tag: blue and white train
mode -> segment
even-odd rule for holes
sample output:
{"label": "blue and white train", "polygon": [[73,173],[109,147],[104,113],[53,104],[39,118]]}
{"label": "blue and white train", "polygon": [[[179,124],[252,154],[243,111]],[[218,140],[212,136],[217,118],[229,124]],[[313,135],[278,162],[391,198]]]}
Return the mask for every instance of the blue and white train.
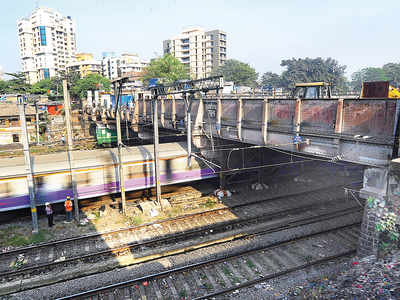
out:
{"label": "blue and white train", "polygon": [[[72,157],[73,176],[77,186],[78,199],[94,197],[119,192],[119,178],[117,149],[102,149],[87,151],[74,151]],[[66,152],[54,154],[33,156],[33,172],[36,200],[37,206],[42,205],[46,202],[54,203],[64,201],[66,196],[72,196],[71,173]],[[170,184],[216,177],[216,173],[199,159],[192,158],[190,170],[187,166],[187,152],[185,143],[169,143],[160,145],[160,178],[162,184]],[[6,211],[30,207],[28,187],[24,162],[24,157],[0,158],[0,211]],[[155,183],[153,156],[153,145],[147,146],[137,146],[123,149],[123,162],[126,191],[137,190],[152,187]]]}

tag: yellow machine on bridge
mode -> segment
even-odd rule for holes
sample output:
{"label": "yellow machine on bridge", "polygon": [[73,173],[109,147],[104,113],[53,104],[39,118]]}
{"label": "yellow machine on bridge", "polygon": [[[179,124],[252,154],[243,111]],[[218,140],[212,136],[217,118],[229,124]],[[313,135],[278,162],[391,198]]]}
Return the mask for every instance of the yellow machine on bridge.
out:
{"label": "yellow machine on bridge", "polygon": [[314,99],[331,98],[331,85],[330,83],[322,82],[309,82],[307,83],[297,83],[295,84],[295,88],[293,92],[293,97],[295,98],[308,99]]}

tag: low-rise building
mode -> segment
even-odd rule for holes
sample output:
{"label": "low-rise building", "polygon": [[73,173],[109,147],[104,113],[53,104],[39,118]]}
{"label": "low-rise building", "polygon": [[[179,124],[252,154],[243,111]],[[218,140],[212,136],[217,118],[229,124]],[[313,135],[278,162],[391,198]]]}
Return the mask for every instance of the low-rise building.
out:
{"label": "low-rise building", "polygon": [[76,55],[76,61],[71,63],[67,66],[67,71],[70,72],[75,72],[79,73],[81,78],[85,77],[89,74],[102,74],[102,66],[101,61],[97,60],[94,59],[92,54],[88,53],[80,53]]}
{"label": "low-rise building", "polygon": [[[21,135],[20,119],[18,106],[15,104],[0,104],[0,145],[3,145],[15,143],[20,143],[22,138]],[[30,106],[26,106],[25,109],[26,121],[28,130],[29,140],[33,142],[36,137],[36,111],[34,107]]]}
{"label": "low-rise building", "polygon": [[143,71],[144,68],[148,65],[148,61],[141,59],[137,54],[133,54],[125,53],[120,56],[116,56],[114,52],[107,52],[103,54],[102,63],[102,75],[112,80],[116,78],[120,77],[128,73],[133,72],[139,73]]}

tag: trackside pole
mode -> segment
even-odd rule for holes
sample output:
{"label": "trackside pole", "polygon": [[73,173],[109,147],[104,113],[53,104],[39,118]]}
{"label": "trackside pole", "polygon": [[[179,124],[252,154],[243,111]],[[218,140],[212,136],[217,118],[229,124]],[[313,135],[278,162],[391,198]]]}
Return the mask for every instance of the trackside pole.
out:
{"label": "trackside pole", "polygon": [[77,189],[72,162],[73,158],[72,156],[73,146],[72,134],[71,115],[71,110],[70,97],[67,84],[67,80],[65,78],[63,81],[64,105],[66,129],[67,133],[67,151],[70,171],[71,181],[72,188],[73,192],[74,212],[76,221],[79,222],[80,218],[79,213],[79,204],[78,200]]}
{"label": "trackside pole", "polygon": [[115,114],[117,131],[118,154],[119,168],[119,180],[121,196],[122,208],[122,214],[126,216],[126,203],[125,184],[124,171],[123,167],[122,154],[122,144],[121,121],[121,115],[120,117],[121,112],[119,103],[120,93],[122,82],[117,81],[115,82],[114,83],[114,93],[116,106],[115,110]]}
{"label": "trackside pole", "polygon": [[192,103],[194,96],[193,94],[187,94],[185,101],[186,106],[187,126],[187,152],[188,150],[187,159],[187,167],[190,168],[191,168],[191,123],[191,109]]}
{"label": "trackside pole", "polygon": [[25,105],[21,96],[19,96],[18,103],[20,118],[22,138],[23,147],[25,162],[27,180],[28,184],[29,196],[31,211],[32,219],[33,233],[38,233],[38,227],[37,212],[35,196],[34,184],[32,170],[32,164],[30,154],[29,145],[28,134],[25,115]]}
{"label": "trackside pole", "polygon": [[154,96],[153,101],[153,114],[154,136],[154,164],[155,174],[156,196],[156,200],[160,206],[161,210],[163,210],[161,199],[161,186],[160,179],[159,158],[159,140],[158,119],[158,109],[157,96]]}

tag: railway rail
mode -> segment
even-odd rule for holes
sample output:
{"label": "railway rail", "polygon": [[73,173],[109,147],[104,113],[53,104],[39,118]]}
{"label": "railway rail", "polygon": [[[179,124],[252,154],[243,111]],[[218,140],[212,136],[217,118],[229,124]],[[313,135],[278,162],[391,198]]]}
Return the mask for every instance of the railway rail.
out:
{"label": "railway rail", "polygon": [[[261,247],[236,253],[223,258],[210,259],[199,263],[192,264],[100,288],[64,297],[58,300],[73,299],[149,299],[187,299],[209,299],[257,284],[289,273],[330,262],[356,254],[357,237],[359,233],[359,222],[338,228],[326,230],[300,237],[290,239],[283,242],[278,242],[265,247]],[[341,250],[326,251],[327,255],[322,258],[314,254],[310,255],[314,243],[322,240],[327,241],[325,249],[335,248],[335,244],[342,244]]]}
{"label": "railway rail", "polygon": [[[0,275],[8,275],[22,273],[26,268],[55,262],[61,257],[68,258],[87,254],[91,252],[97,253],[102,248],[106,247],[111,249],[116,248],[120,245],[128,245],[137,243],[140,239],[145,240],[149,240],[159,236],[173,236],[179,233],[187,232],[191,230],[199,231],[208,229],[208,227],[213,226],[210,220],[214,223],[220,223],[223,225],[230,226],[244,221],[253,222],[264,219],[269,219],[290,214],[303,212],[342,198],[343,196],[337,193],[337,188],[341,186],[336,185],[332,187],[316,189],[312,191],[306,191],[276,196],[274,197],[257,199],[243,203],[238,203],[228,207],[220,208],[191,214],[132,227],[101,233],[91,234],[22,248],[0,253]],[[24,264],[24,268],[20,270],[8,271],[13,262],[18,254],[23,254],[25,259],[30,261]],[[324,191],[328,201],[320,202],[318,194]],[[272,209],[272,212],[261,214],[255,214],[250,212],[267,211]],[[294,197],[300,197],[298,205],[293,206],[292,202],[296,203]],[[39,253],[42,249],[50,254],[46,256]],[[307,199],[300,198],[307,194]],[[246,213],[241,212],[242,209],[246,209]],[[137,236],[132,238],[132,233]],[[138,237],[140,232],[142,238]],[[84,247],[82,247],[82,242],[84,242]],[[273,203],[279,200],[279,203]]]}
{"label": "railway rail", "polygon": [[[162,237],[158,234],[147,230],[147,235],[143,240],[104,249],[96,249],[90,253],[83,254],[79,251],[69,258],[60,259],[40,264],[32,265],[23,269],[0,273],[1,277],[8,282],[14,281],[31,276],[48,274],[55,270],[59,271],[72,265],[83,264],[90,266],[95,262],[126,255],[135,254],[125,265],[133,264],[152,260],[163,257],[185,252],[215,244],[223,243],[230,240],[244,239],[295,228],[341,217],[360,212],[362,207],[343,201],[338,201],[338,194],[332,193],[329,201],[318,205],[316,199],[311,197],[309,192],[306,199],[314,199],[306,204],[291,206],[286,203],[286,208],[267,213],[254,215],[236,219],[226,219],[225,209],[218,209],[211,211],[179,218],[174,221],[176,230]],[[201,214],[205,224],[197,228],[188,228],[187,224],[197,223]],[[155,223],[140,226],[143,228],[154,228]],[[124,266],[123,264],[114,262],[111,268]],[[213,225],[206,221],[211,218],[217,223]],[[56,279],[52,278],[49,282],[55,283]],[[12,288],[4,291],[13,292]],[[96,269],[89,268],[93,273]],[[83,272],[87,275],[91,271]],[[328,193],[324,193],[329,199]],[[51,254],[54,258],[54,250]],[[262,204],[267,205],[270,201]],[[71,278],[78,276],[74,274]],[[178,223],[185,220],[185,223]],[[285,206],[281,203],[280,207]]]}

